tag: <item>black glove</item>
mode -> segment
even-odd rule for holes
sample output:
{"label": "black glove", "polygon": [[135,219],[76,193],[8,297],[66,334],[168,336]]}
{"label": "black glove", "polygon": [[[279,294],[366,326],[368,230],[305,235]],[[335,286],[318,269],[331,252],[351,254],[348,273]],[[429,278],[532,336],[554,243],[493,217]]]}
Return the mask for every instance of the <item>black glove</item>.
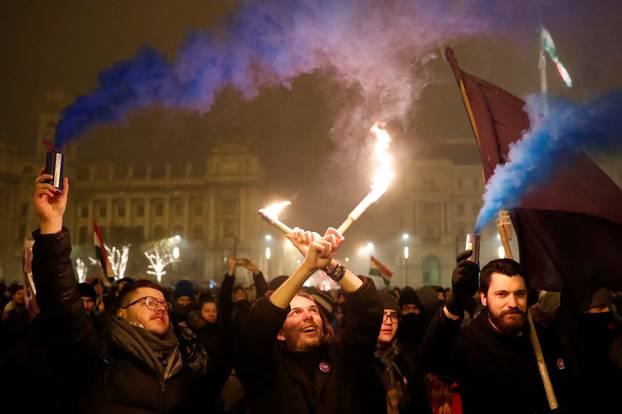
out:
{"label": "black glove", "polygon": [[478,287],[479,265],[472,261],[466,259],[471,256],[472,251],[468,250],[461,253],[456,259],[457,265],[452,273],[452,298],[447,302],[446,306],[450,313],[457,316],[461,316],[468,305],[473,300],[473,296],[477,291]]}

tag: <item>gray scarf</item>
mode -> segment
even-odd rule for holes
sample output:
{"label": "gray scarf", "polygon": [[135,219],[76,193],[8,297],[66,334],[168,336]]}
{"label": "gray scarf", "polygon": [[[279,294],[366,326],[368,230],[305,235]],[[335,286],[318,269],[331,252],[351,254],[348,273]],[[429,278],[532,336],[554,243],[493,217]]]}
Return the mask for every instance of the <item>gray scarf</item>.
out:
{"label": "gray scarf", "polygon": [[182,366],[182,357],[179,348],[179,342],[172,330],[169,330],[162,339],[143,328],[131,325],[124,319],[114,316],[111,322],[111,339],[114,343],[127,352],[142,361],[156,374],[162,379],[166,380],[181,370]]}

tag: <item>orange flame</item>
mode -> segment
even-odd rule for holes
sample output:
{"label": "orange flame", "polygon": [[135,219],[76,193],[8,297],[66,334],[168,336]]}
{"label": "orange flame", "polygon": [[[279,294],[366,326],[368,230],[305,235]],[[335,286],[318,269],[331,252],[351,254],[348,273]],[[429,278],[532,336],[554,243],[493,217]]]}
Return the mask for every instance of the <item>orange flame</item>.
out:
{"label": "orange flame", "polygon": [[371,186],[372,190],[370,194],[371,202],[375,202],[384,194],[391,182],[394,176],[394,173],[392,167],[392,156],[388,152],[391,140],[390,136],[384,128],[385,124],[382,122],[376,122],[370,131],[376,138],[374,153],[376,159],[379,164],[374,174]]}
{"label": "orange flame", "polygon": [[284,201],[275,203],[267,207],[260,209],[259,211],[271,219],[276,221],[280,221],[278,216],[283,209],[291,204],[291,201]]}

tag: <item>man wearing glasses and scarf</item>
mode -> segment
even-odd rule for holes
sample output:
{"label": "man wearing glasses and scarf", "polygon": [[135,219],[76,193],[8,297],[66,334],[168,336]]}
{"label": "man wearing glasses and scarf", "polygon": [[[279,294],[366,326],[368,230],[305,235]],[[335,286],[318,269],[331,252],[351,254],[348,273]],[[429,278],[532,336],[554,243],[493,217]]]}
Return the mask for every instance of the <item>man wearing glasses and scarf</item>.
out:
{"label": "man wearing glasses and scarf", "polygon": [[70,258],[71,246],[69,231],[62,226],[69,188],[67,177],[61,192],[45,182],[52,176],[41,173],[35,180],[34,204],[40,223],[40,229],[33,233],[35,241],[32,265],[40,311],[37,322],[40,337],[53,380],[37,391],[54,397],[47,402],[56,404],[64,412],[74,411],[94,413],[103,412],[174,412],[206,405],[205,389],[201,389],[207,370],[207,355],[190,334],[176,335],[169,318],[171,306],[166,300],[162,288],[157,284],[147,280],[141,280],[123,289],[117,300],[117,309],[103,333],[98,334],[83,308],[80,294]]}

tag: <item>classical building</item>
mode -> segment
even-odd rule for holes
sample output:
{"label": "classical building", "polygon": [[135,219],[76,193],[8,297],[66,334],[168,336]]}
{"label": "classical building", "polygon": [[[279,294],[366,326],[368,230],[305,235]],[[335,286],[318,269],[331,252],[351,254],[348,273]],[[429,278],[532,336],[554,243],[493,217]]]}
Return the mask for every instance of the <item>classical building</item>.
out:
{"label": "classical building", "polygon": [[[67,147],[66,174],[72,178],[70,202],[65,217],[65,224],[70,230],[74,246],[73,257],[88,262],[88,257],[93,256],[92,223],[97,222],[107,243],[116,246],[131,244],[128,275],[135,276],[146,273],[147,261],[143,252],[154,242],[179,235],[180,262],[168,267],[164,284],[185,276],[203,284],[212,279],[218,281],[226,268],[226,257],[233,255],[252,258],[270,276],[289,272],[300,258],[287,242],[280,246],[280,238],[267,242],[263,235],[272,229],[257,218],[257,208],[265,205],[265,169],[252,143],[226,142],[212,147],[205,160],[180,164],[122,163],[109,160],[94,163],[81,161],[77,147]],[[406,233],[400,240],[378,240],[384,249],[381,259],[396,272],[391,284],[400,286],[449,285],[456,255],[464,249],[465,235],[471,232],[482,203],[483,180],[480,162],[460,163],[453,158],[431,157],[409,162],[409,173],[399,180],[401,199],[396,212],[400,222],[398,231]],[[20,279],[24,240],[37,225],[31,199],[33,179],[45,158],[45,147],[37,142],[33,150],[27,154],[0,139],[0,188],[3,202],[0,215],[0,278],[11,281]],[[56,95],[40,110],[37,137],[53,137],[59,109],[67,103],[61,95]],[[480,261],[485,262],[498,256],[500,244],[493,224],[489,225],[482,234]],[[622,182],[622,160],[618,157],[598,158],[599,163],[619,186]],[[354,256],[350,265],[365,273],[369,255],[355,263]],[[246,272],[238,272],[241,283],[251,283]],[[514,240],[511,248],[518,257],[518,248]],[[268,261],[266,248],[271,246],[271,257]],[[465,140],[451,144],[465,147]]]}
{"label": "classical building", "polygon": [[[76,145],[71,143],[66,150],[65,174],[71,177],[71,193],[63,224],[70,229],[74,248],[72,257],[79,258],[88,263],[88,257],[93,255],[93,221],[97,222],[107,244],[118,246],[131,244],[128,275],[144,274],[147,269],[147,261],[143,252],[153,242],[178,236],[181,260],[167,269],[170,280],[185,277],[200,281],[219,278],[225,270],[225,258],[234,254],[240,256],[259,257],[263,254],[261,225],[256,212],[263,202],[262,198],[265,172],[257,154],[247,143],[232,142],[215,145],[202,163],[194,163],[154,165],[149,162],[126,164],[108,160],[100,162],[81,162]],[[37,225],[32,203],[33,177],[44,162],[46,148],[38,143],[32,153],[24,154],[0,140],[0,189],[3,193],[3,207],[0,212],[4,225],[0,226],[1,276],[8,280],[17,280],[21,274],[21,257],[24,240]],[[43,109],[39,121],[38,137],[52,137],[60,106],[57,100]]]}
{"label": "classical building", "polygon": [[[394,284],[414,286],[431,285],[449,286],[456,255],[464,249],[466,233],[472,233],[475,220],[482,204],[482,195],[484,187],[481,164],[459,164],[447,158],[411,161],[411,175],[405,179],[405,205],[402,211],[402,222],[407,233],[403,238],[399,256],[394,256],[394,267],[398,270]],[[483,260],[488,260],[498,255],[497,248],[499,244],[493,231],[487,228],[482,237],[481,255]]]}
{"label": "classical building", "polygon": [[[456,254],[464,250],[466,233],[472,233],[477,215],[483,202],[484,182],[480,164],[460,164],[446,158],[411,161],[411,176],[405,179],[406,185],[405,191],[406,204],[402,210],[402,221],[409,237],[401,242],[404,247],[408,247],[408,258],[404,258],[404,252],[393,256],[393,268],[398,270],[392,283],[401,286],[405,284],[412,286],[432,285],[451,286],[451,272],[454,267]],[[484,263],[500,256],[501,245],[495,225],[491,223],[482,231],[481,240],[480,262]],[[593,158],[618,186],[622,187],[622,158],[615,156],[602,156]],[[515,237],[510,243],[512,251],[516,259],[520,259],[518,247]]]}

